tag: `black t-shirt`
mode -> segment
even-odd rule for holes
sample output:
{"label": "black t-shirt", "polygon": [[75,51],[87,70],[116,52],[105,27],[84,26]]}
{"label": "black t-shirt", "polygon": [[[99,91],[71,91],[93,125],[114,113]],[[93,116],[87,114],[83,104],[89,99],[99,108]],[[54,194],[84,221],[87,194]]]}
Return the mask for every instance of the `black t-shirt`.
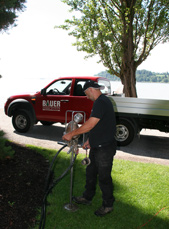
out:
{"label": "black t-shirt", "polygon": [[100,119],[98,123],[96,125],[89,133],[89,142],[91,147],[98,147],[102,145],[106,145],[111,144],[114,142],[115,142],[115,137],[114,139],[116,128],[116,122],[115,115],[112,102],[111,102],[109,98],[102,94],[95,100],[91,114],[91,117],[95,117]]}

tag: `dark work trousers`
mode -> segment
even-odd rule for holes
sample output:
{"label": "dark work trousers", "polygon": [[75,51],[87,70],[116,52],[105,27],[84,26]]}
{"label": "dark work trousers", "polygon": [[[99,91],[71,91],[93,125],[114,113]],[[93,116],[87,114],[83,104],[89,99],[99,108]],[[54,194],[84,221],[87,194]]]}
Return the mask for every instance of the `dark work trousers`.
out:
{"label": "dark work trousers", "polygon": [[87,166],[86,171],[86,182],[85,191],[83,195],[86,199],[90,200],[94,197],[96,189],[97,178],[98,176],[99,185],[102,192],[102,197],[103,201],[102,205],[105,207],[112,207],[115,200],[114,196],[113,195],[113,185],[112,181],[111,172],[113,164],[113,158],[116,152],[116,147],[111,145],[107,146],[98,148],[91,148],[90,150],[89,157],[91,161],[90,165]]}

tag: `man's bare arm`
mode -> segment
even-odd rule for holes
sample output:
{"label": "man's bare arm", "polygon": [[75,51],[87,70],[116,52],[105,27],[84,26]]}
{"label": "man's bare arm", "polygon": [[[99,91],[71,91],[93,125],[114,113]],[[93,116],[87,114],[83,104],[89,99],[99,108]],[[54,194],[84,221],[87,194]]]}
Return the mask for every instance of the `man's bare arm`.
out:
{"label": "man's bare arm", "polygon": [[68,141],[70,141],[73,137],[74,136],[85,133],[89,132],[90,130],[94,128],[94,126],[98,123],[100,119],[94,117],[90,117],[82,126],[77,129],[76,129],[71,132],[64,135],[63,135],[62,139]]}

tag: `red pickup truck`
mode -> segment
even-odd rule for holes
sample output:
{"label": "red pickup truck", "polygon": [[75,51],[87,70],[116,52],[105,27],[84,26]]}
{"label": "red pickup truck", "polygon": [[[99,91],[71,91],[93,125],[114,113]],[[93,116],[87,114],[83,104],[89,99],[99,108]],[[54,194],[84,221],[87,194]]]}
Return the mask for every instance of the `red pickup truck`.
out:
{"label": "red pickup truck", "polygon": [[77,112],[81,111],[84,115],[85,119],[81,122],[83,122],[89,118],[93,104],[93,102],[86,97],[83,91],[83,86],[87,80],[93,80],[104,86],[102,93],[106,94],[112,102],[116,116],[116,138],[118,145],[124,146],[129,144],[138,133],[144,128],[153,129],[157,129],[164,132],[169,132],[169,100],[163,100],[131,98],[116,96],[111,96],[111,85],[108,79],[100,77],[62,77],[53,81],[40,91],[32,95],[28,94],[11,96],[7,101],[5,105],[5,114],[12,118],[12,123],[17,132],[26,132],[35,124],[39,121],[44,125],[50,125],[57,122],[64,124],[72,120],[72,111]]}
{"label": "red pickup truck", "polygon": [[39,121],[44,125],[50,125],[57,122],[64,123],[70,121],[72,117],[71,112],[66,115],[66,111],[70,110],[75,111],[83,111],[86,116],[86,120],[89,118],[93,104],[85,95],[83,91],[83,86],[85,82],[91,79],[98,82],[106,87],[102,93],[111,94],[111,87],[110,83],[107,79],[99,77],[62,77],[53,81],[40,91],[33,95],[28,94],[18,95],[11,96],[7,101],[5,105],[5,114],[11,117],[12,115],[12,122],[14,127],[17,131],[22,133],[26,132],[35,124]]}

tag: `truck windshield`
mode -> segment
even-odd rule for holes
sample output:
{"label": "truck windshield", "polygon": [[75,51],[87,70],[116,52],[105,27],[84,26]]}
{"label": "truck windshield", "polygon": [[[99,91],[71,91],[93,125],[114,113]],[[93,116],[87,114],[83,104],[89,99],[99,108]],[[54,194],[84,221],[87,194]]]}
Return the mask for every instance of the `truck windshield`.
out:
{"label": "truck windshield", "polygon": [[68,95],[70,94],[70,90],[72,81],[71,79],[69,80],[70,79],[66,79],[64,80],[60,80],[56,81],[47,88],[46,93],[49,95],[58,95],[56,94]]}

